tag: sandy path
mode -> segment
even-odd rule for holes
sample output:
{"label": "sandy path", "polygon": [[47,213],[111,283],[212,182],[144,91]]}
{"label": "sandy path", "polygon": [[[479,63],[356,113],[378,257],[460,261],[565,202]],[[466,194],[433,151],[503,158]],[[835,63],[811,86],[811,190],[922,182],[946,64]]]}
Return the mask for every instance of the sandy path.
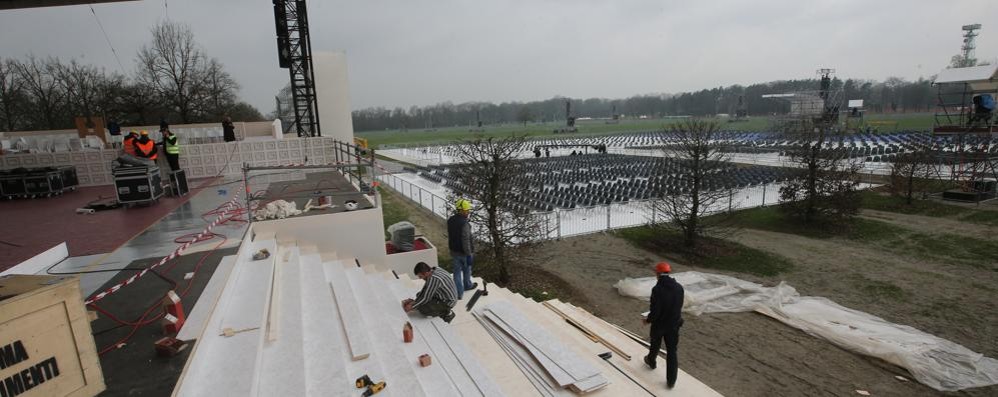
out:
{"label": "sandy path", "polygon": [[960,221],[955,219],[947,218],[905,214],[872,210],[862,210],[861,217],[884,222],[929,234],[944,233],[973,236],[977,238],[998,241],[998,230],[993,227]]}

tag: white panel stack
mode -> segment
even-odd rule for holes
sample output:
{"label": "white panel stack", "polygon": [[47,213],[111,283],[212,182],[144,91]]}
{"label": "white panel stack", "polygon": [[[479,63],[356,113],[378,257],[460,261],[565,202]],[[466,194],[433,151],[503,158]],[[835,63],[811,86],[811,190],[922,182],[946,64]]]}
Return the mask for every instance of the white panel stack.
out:
{"label": "white panel stack", "polygon": [[[566,388],[577,393],[587,393],[606,387],[609,383],[599,370],[580,357],[545,330],[532,322],[507,301],[498,301],[477,309],[476,314],[480,321],[528,375],[532,375],[532,382],[539,383],[544,380],[561,388]],[[553,396],[557,390],[553,387],[545,387]]]}

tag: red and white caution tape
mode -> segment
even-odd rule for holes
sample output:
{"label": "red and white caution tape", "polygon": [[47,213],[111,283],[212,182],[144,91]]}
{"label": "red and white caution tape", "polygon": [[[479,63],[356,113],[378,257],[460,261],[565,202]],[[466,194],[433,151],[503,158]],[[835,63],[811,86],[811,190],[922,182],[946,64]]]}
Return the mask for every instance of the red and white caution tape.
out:
{"label": "red and white caution tape", "polygon": [[[85,305],[90,305],[116,292],[122,288],[134,282],[152,270],[162,265],[179,256],[191,246],[210,234],[213,228],[228,218],[235,209],[238,197],[234,197],[224,205],[224,209],[215,220],[193,238],[178,247],[175,251],[161,259],[158,263],[148,267],[117,284],[91,297],[85,301]],[[283,166],[288,167],[302,166],[307,164],[292,164]],[[329,165],[343,164],[348,162],[340,161],[342,162],[329,163]],[[388,171],[375,162],[375,166],[387,172]],[[247,185],[247,194],[249,194]]]}
{"label": "red and white caution tape", "polygon": [[234,197],[224,205],[224,209],[215,220],[193,238],[185,243],[177,247],[175,251],[161,259],[158,263],[148,267],[117,284],[91,297],[84,302],[88,306],[116,292],[122,288],[134,282],[152,270],[179,256],[191,246],[210,234],[212,229],[226,219],[236,208],[236,202],[238,197]]}

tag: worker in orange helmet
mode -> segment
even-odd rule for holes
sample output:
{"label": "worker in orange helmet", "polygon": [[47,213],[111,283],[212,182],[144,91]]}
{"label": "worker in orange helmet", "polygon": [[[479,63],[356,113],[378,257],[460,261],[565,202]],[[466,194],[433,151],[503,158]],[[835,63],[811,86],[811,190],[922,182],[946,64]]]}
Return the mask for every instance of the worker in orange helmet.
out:
{"label": "worker in orange helmet", "polygon": [[651,325],[649,355],[644,358],[645,363],[652,369],[656,369],[656,359],[664,339],[666,347],[667,381],[667,388],[672,389],[676,383],[678,372],[678,360],[677,353],[679,337],[679,331],[683,321],[681,313],[684,301],[684,289],[676,280],[671,277],[671,265],[665,262],[659,262],[655,267],[657,282],[652,290],[650,298],[650,310],[643,323]]}

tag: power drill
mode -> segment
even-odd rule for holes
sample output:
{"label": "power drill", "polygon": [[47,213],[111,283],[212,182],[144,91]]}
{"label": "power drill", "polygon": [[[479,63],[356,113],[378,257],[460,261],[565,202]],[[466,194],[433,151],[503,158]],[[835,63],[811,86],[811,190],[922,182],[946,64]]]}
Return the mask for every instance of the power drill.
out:
{"label": "power drill", "polygon": [[356,379],[355,384],[356,388],[363,388],[367,387],[367,390],[361,395],[364,397],[369,397],[383,390],[386,386],[386,382],[382,381],[376,383],[371,380],[369,376],[365,374],[365,375]]}

